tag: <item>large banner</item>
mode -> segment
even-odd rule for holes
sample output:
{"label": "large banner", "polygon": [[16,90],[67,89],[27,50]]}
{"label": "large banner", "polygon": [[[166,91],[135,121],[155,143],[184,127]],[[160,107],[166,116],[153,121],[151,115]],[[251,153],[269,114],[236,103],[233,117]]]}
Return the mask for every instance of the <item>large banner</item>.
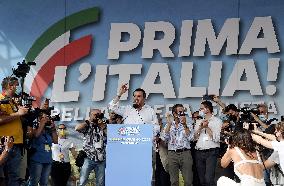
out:
{"label": "large banner", "polygon": [[[174,103],[184,103],[189,113],[197,110],[203,94],[214,94],[220,96],[225,103],[233,103],[240,107],[249,106],[263,102],[268,106],[270,114],[278,117],[284,113],[283,79],[282,48],[284,41],[282,34],[284,30],[284,2],[280,0],[269,1],[263,0],[182,0],[176,1],[172,0],[154,1],[150,0],[138,1],[119,1],[115,0],[101,1],[55,0],[44,1],[38,0],[14,1],[1,1],[0,9],[0,79],[12,74],[12,68],[17,68],[17,63],[24,59],[28,62],[35,62],[25,80],[25,91],[37,98],[35,105],[39,105],[41,100],[47,96],[55,107],[55,113],[60,113],[62,122],[67,122],[72,125],[79,120],[87,119],[90,108],[106,108],[107,104],[116,95],[122,83],[129,83],[129,91],[121,98],[122,104],[130,101],[132,97],[132,91],[141,86],[147,93],[147,103],[153,106],[156,111],[162,115],[170,109]],[[218,113],[217,105],[214,112]]]}
{"label": "large banner", "polygon": [[153,126],[152,124],[132,125],[123,125],[109,124],[108,127],[106,157],[106,186],[111,186],[115,185],[120,186],[151,186],[152,176],[152,164]]}

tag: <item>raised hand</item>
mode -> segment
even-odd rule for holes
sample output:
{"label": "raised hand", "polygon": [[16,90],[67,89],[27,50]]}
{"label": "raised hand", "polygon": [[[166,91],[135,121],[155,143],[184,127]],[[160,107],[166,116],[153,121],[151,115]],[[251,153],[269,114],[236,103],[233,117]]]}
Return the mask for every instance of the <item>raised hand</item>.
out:
{"label": "raised hand", "polygon": [[124,83],[121,87],[119,91],[119,96],[121,96],[127,91],[128,91],[127,83],[128,84],[127,82],[125,85]]}

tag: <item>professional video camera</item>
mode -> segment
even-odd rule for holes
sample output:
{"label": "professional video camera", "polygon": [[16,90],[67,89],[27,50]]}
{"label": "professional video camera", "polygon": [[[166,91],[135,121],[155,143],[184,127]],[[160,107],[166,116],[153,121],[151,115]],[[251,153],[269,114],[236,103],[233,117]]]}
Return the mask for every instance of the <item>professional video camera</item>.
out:
{"label": "professional video camera", "polygon": [[251,114],[252,113],[256,115],[259,115],[260,114],[258,109],[256,108],[255,108],[244,107],[240,109],[241,113],[242,113],[240,119],[240,123],[248,123],[249,125],[248,129],[251,130],[255,129],[254,128],[254,124],[252,123],[257,123],[257,126],[259,126],[258,122],[256,122],[254,118]]}
{"label": "professional video camera", "polygon": [[18,67],[16,69],[12,68],[13,73],[16,77],[21,78],[25,78],[27,74],[28,74],[30,70],[30,66],[32,65],[36,65],[36,63],[34,62],[27,62],[24,60],[21,62],[19,62],[17,63]]}
{"label": "professional video camera", "polygon": [[33,101],[35,101],[35,98],[24,92],[24,85],[25,77],[26,77],[30,70],[30,66],[32,65],[36,65],[36,63],[34,62],[26,62],[24,59],[22,62],[18,62],[17,65],[19,66],[15,69],[16,68],[12,68],[13,74],[11,75],[17,76],[15,77],[19,78],[21,88],[21,92],[14,98],[19,99],[19,104],[23,106],[30,106],[31,108],[32,102]]}
{"label": "professional video camera", "polygon": [[[33,108],[32,106],[32,102],[36,100],[32,96],[28,96],[24,96],[24,101],[21,102],[25,105],[22,106],[25,106],[29,108],[28,113],[22,117],[22,122],[28,126],[36,126],[37,124],[37,122],[36,119],[41,116],[39,115],[46,114],[51,120],[56,121],[60,121],[60,117],[59,115],[51,116],[51,111],[54,110],[54,107],[40,108]],[[49,99],[47,99],[45,100],[46,104],[49,104]],[[48,124],[47,125],[48,127]]]}
{"label": "professional video camera", "polygon": [[256,108],[255,108],[244,107],[240,109],[242,113],[242,115],[241,115],[244,121],[245,120],[253,120],[253,116],[252,118],[251,113],[256,114],[254,115],[258,115],[260,114],[258,109]]}

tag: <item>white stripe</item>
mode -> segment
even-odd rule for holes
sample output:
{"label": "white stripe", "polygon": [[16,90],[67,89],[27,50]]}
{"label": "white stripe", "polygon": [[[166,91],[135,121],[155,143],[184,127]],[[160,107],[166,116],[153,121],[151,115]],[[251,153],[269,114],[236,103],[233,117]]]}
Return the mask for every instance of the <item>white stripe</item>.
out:
{"label": "white stripe", "polygon": [[35,66],[31,66],[31,68],[25,79],[25,87],[24,85],[25,91],[26,93],[30,93],[32,84],[34,79],[36,76],[38,72],[42,67],[50,58],[52,56],[59,50],[68,44],[69,44],[70,32],[70,31],[67,32],[58,37],[54,40],[41,51],[34,61],[36,64]]}

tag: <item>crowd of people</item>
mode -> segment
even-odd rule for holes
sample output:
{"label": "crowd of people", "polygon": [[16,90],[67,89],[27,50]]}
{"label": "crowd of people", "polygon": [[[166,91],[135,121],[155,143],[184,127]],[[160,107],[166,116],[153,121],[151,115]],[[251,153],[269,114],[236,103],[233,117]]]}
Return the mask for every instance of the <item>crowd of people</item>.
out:
{"label": "crowd of people", "polygon": [[[69,138],[66,124],[56,124],[56,120],[50,115],[50,109],[48,100],[45,101],[37,112],[31,112],[31,108],[17,102],[15,93],[19,84],[17,78],[9,76],[3,79],[0,97],[0,130],[1,143],[0,148],[0,186],[20,186],[24,185],[33,186],[46,186],[50,176],[52,185],[57,186],[66,186],[71,175],[70,154],[76,159],[76,165],[80,167],[79,185],[83,186],[87,184],[90,173],[95,171],[95,186],[105,186],[105,180],[107,135],[107,124],[150,124],[154,125],[153,136],[154,141],[153,152],[153,184],[160,186],[179,186],[181,174],[185,186],[226,186],[241,185],[258,186],[284,184],[284,121],[279,121],[275,124],[268,114],[266,105],[262,104],[258,105],[256,109],[238,108],[232,104],[226,106],[218,96],[211,95],[201,101],[199,109],[187,117],[187,113],[183,104],[174,104],[171,113],[166,114],[164,122],[160,115],[155,113],[154,109],[146,103],[146,92],[140,87],[133,92],[133,104],[124,106],[120,104],[120,97],[128,91],[128,84],[123,84],[117,94],[108,105],[109,117],[99,109],[92,109],[89,119],[75,125],[75,130],[83,136],[83,149],[78,152],[77,145]],[[222,115],[216,116],[213,112],[213,101],[222,108]],[[216,171],[219,167],[219,174],[216,179]]]}

